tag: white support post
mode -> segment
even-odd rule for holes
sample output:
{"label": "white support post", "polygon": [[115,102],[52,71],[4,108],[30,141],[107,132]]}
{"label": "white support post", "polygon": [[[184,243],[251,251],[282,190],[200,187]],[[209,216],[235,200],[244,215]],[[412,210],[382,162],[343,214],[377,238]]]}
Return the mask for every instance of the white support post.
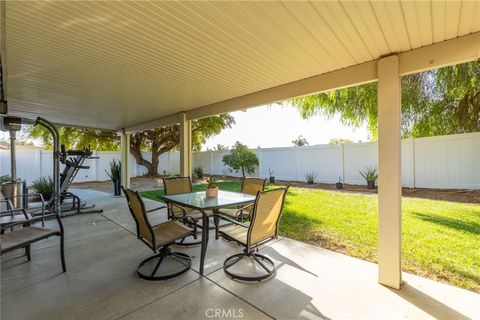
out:
{"label": "white support post", "polygon": [[261,151],[261,147],[259,146],[257,146],[257,154],[258,164],[259,162],[258,167],[258,177],[262,177],[262,162]]}
{"label": "white support post", "polygon": [[124,188],[130,188],[130,138],[130,134],[126,134],[122,133],[121,136],[121,183]]}
{"label": "white support post", "polygon": [[401,283],[401,188],[401,136],[400,129],[401,107],[401,90],[398,56],[389,56],[378,61],[378,167],[379,171],[378,194],[378,251],[379,283],[395,289],[400,289]]}
{"label": "white support post", "polygon": [[191,121],[186,119],[186,113],[181,113],[180,116],[180,175],[186,177],[191,175],[192,165],[192,156],[191,152],[192,140],[191,134],[192,135]]}
{"label": "white support post", "polygon": [[210,173],[209,171],[210,175],[213,175],[214,174],[213,169],[213,152],[214,151],[210,150]]}

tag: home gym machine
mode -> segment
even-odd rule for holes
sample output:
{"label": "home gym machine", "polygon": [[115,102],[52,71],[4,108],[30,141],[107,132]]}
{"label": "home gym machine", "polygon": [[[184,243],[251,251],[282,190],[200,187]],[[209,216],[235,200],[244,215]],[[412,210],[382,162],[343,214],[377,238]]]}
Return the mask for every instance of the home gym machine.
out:
{"label": "home gym machine", "polygon": [[[98,159],[98,157],[93,157],[90,147],[77,150],[66,150],[64,145],[61,145],[59,160],[64,166],[63,172],[60,175],[60,186],[59,186],[61,210],[63,214],[74,213],[100,213],[104,211],[100,209],[93,209],[95,205],[88,205],[84,202],[81,201],[80,197],[69,191],[69,187],[76,177],[79,170],[83,169],[87,170],[91,167],[84,165],[85,159]],[[53,196],[48,203],[48,207],[54,207],[55,198]],[[70,204],[66,201],[64,201],[69,199],[71,200]]]}

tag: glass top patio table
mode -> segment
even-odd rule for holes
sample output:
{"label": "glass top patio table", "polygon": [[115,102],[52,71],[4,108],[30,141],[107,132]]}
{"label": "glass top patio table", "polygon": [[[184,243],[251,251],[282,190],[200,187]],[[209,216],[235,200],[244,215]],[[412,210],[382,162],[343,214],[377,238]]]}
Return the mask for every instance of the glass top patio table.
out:
{"label": "glass top patio table", "polygon": [[163,201],[189,207],[194,209],[201,210],[213,209],[222,207],[246,204],[254,202],[256,197],[253,195],[238,192],[234,192],[219,190],[217,198],[207,198],[204,191],[172,195],[165,195],[159,196]]}

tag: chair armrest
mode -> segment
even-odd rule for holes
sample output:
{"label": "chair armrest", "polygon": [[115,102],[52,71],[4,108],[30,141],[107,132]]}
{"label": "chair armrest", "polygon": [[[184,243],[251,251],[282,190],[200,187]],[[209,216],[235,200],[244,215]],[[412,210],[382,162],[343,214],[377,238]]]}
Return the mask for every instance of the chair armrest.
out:
{"label": "chair armrest", "polygon": [[61,226],[62,232],[63,230],[63,226],[60,219],[56,213],[51,213],[53,214],[48,214],[46,215],[28,219],[23,220],[25,221],[20,221],[6,224],[0,228],[3,230],[17,225],[22,225],[29,224],[33,222],[39,221],[45,219],[56,217],[59,222],[59,223]]}
{"label": "chair armrest", "polygon": [[160,207],[154,208],[147,210],[146,209],[146,213],[148,213],[160,210],[165,208],[169,209],[168,208],[167,206],[162,206]]}
{"label": "chair armrest", "polygon": [[[188,212],[186,208],[174,203],[170,203],[172,202],[168,203],[169,205],[174,206],[182,210],[183,211],[183,215],[185,216],[188,215]],[[171,213],[173,218],[173,216],[174,216],[172,211]],[[172,209],[170,208],[169,208],[170,210]]]}
{"label": "chair armrest", "polygon": [[45,205],[45,201],[43,195],[40,193],[27,193],[29,194],[25,194],[10,196],[4,198],[7,199],[11,199],[21,197],[28,197],[26,198],[35,197],[39,197],[43,208]]}
{"label": "chair armrest", "polygon": [[26,219],[28,219],[28,216],[25,210],[26,209],[20,208],[16,209],[10,209],[5,211],[1,211],[0,213],[0,217],[1,216],[11,215],[17,212],[21,212],[24,216],[25,214]]}
{"label": "chair armrest", "polygon": [[241,216],[243,221],[243,211],[248,209],[246,208],[248,208],[253,206],[253,202],[252,204],[249,204],[239,208],[235,214],[235,217],[238,218]]}
{"label": "chair armrest", "polygon": [[7,205],[7,212],[8,210],[12,210],[14,209],[13,204],[11,201],[12,200],[6,200],[8,199],[2,200],[4,199],[0,200],[0,203],[5,202]]}
{"label": "chair armrest", "polygon": [[247,228],[249,228],[249,225],[247,225],[239,221],[223,215],[219,214],[217,215],[219,216],[223,219],[233,223],[240,226]]}

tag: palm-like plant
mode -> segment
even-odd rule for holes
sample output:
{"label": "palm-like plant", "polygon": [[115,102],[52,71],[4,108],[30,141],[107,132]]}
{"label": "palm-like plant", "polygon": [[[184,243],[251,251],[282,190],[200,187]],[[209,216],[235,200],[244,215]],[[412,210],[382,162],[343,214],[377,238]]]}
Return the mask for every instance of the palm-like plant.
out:
{"label": "palm-like plant", "polygon": [[368,188],[372,189],[375,187],[375,183],[378,178],[377,168],[368,167],[362,172],[363,171],[359,171],[359,172],[364,179],[366,180]]}
{"label": "palm-like plant", "polygon": [[316,173],[312,171],[313,172],[307,172],[305,175],[305,179],[306,179],[308,184],[312,184],[314,183],[317,176],[317,174]]}

